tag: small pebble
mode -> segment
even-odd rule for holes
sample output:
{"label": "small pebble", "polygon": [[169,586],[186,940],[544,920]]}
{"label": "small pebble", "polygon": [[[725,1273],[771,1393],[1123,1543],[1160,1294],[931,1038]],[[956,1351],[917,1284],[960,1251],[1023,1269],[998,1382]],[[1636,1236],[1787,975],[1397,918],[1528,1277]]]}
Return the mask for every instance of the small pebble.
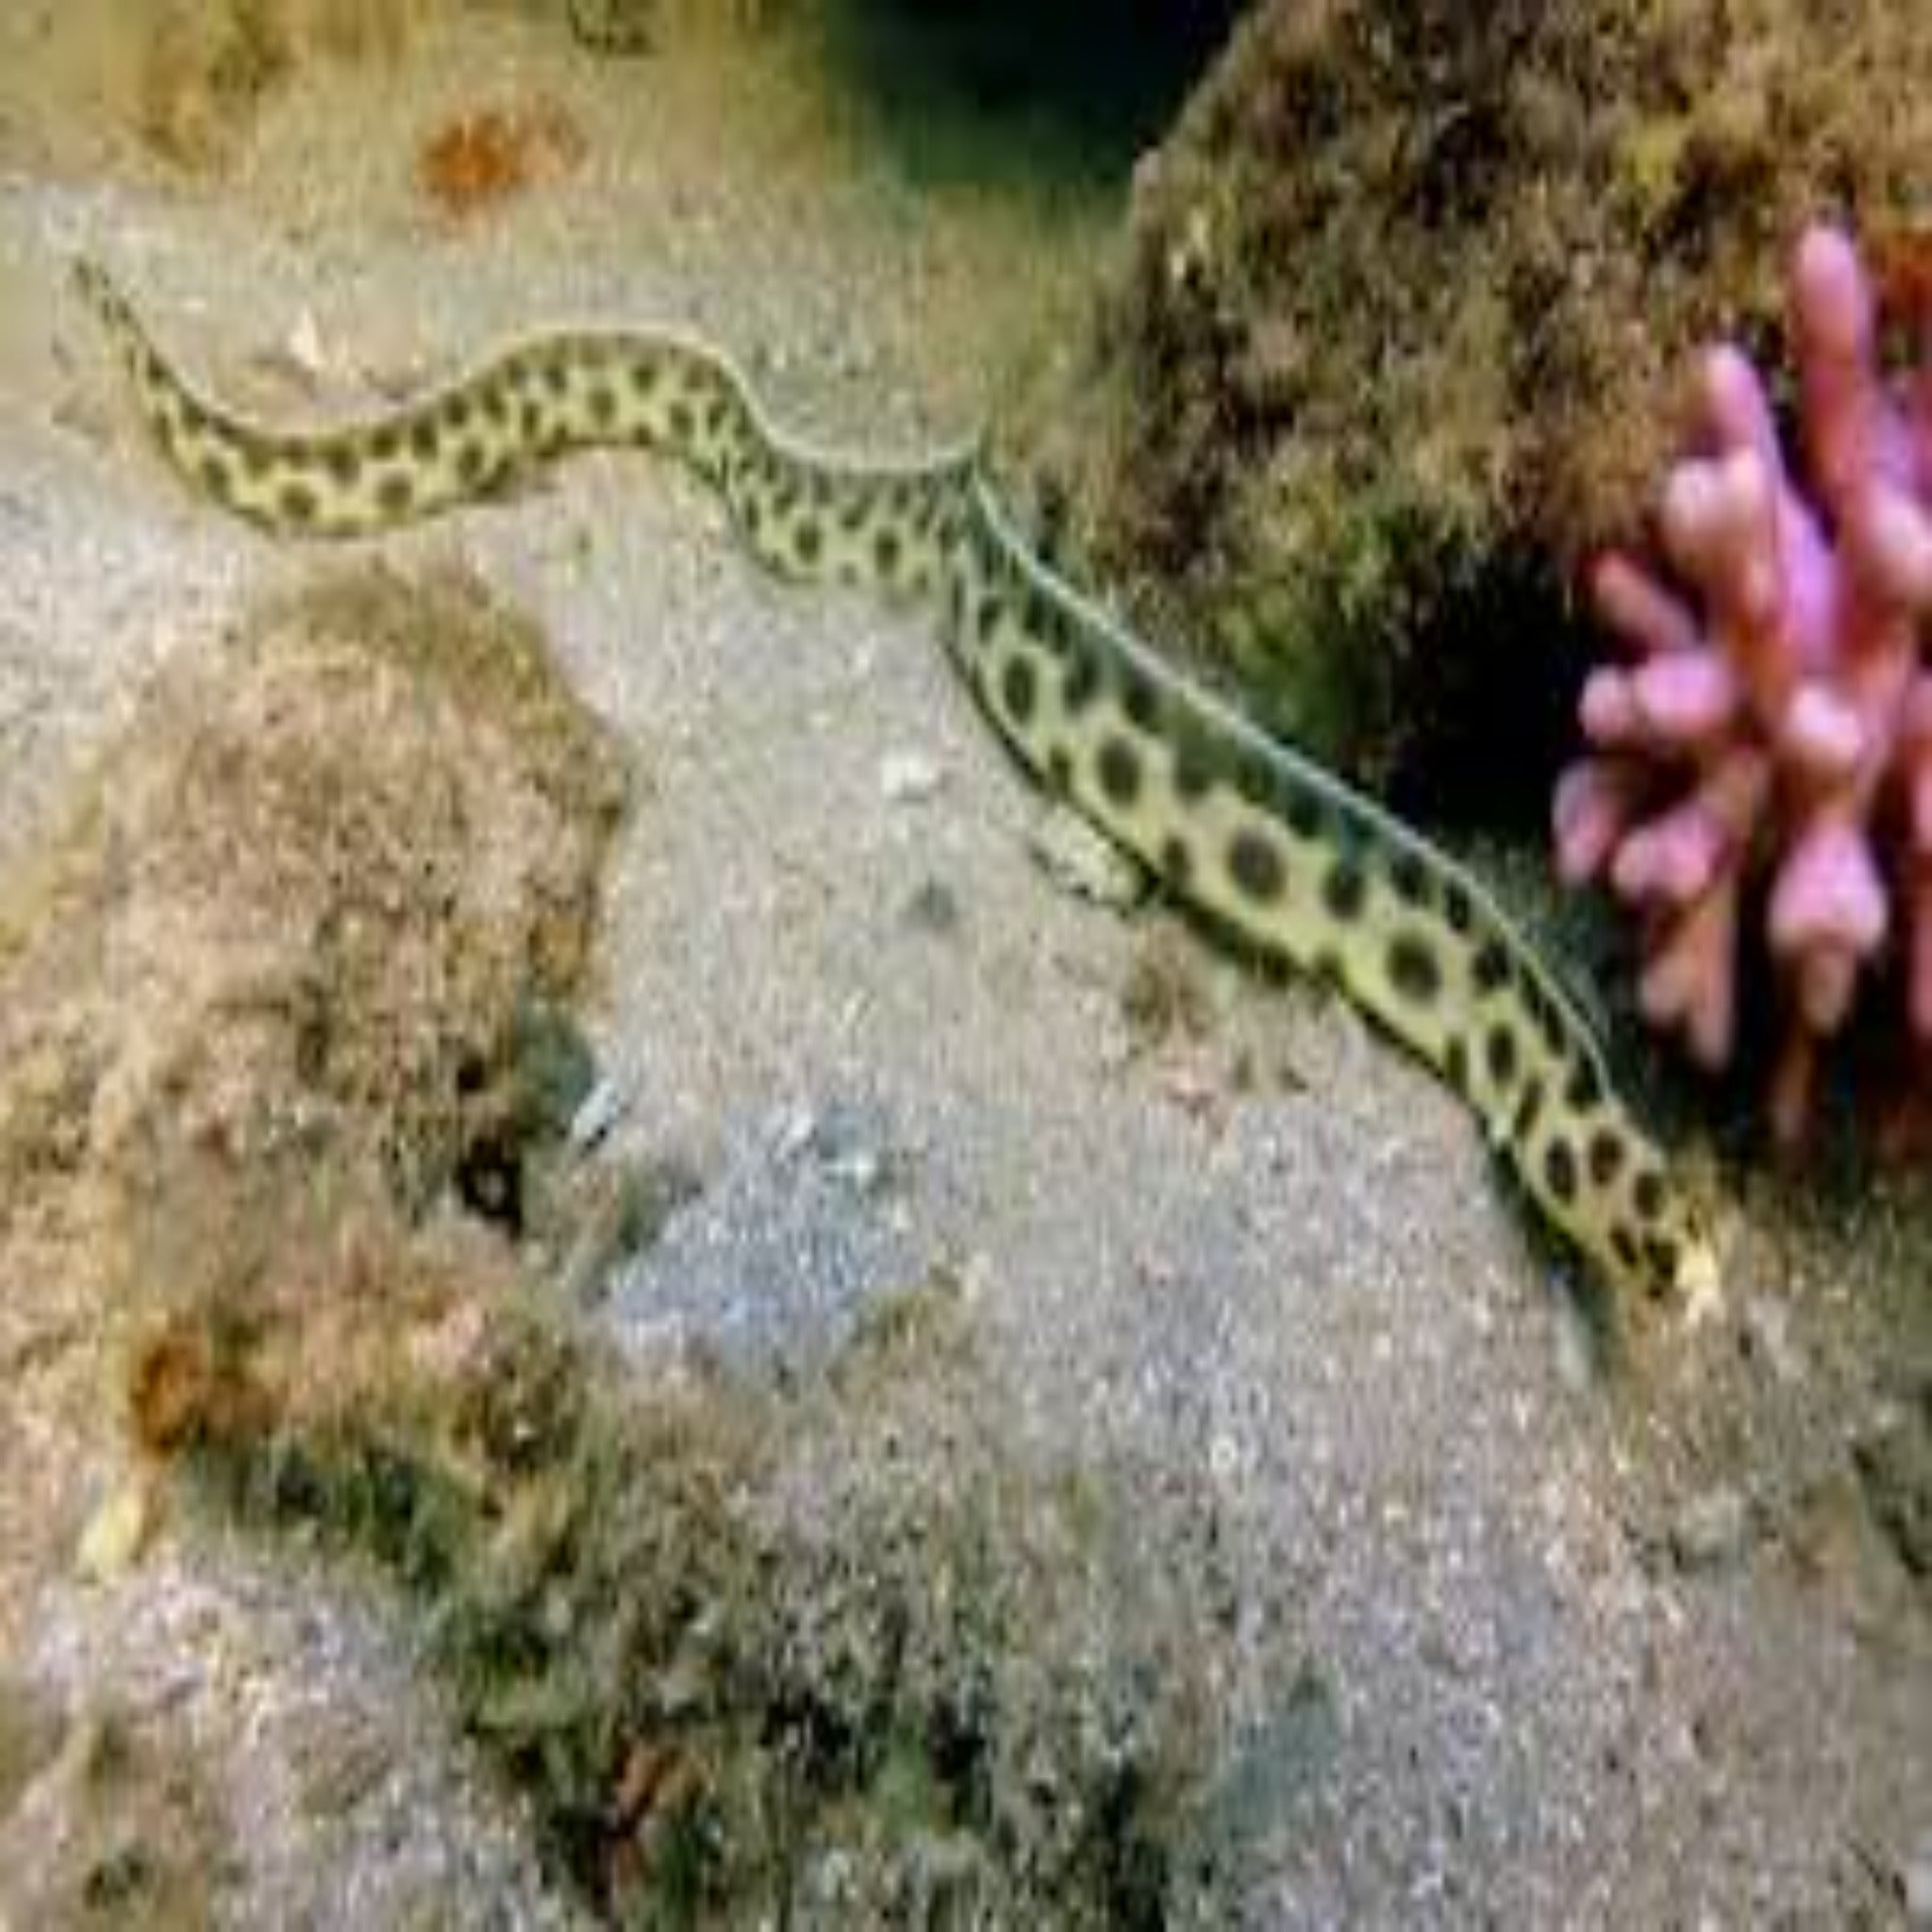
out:
{"label": "small pebble", "polygon": [[1776,1380],[1787,1383],[1799,1379],[1804,1366],[1801,1353],[1791,1337],[1789,1310],[1786,1303],[1766,1295],[1753,1294],[1744,1301],[1741,1310],[1742,1333],[1753,1355],[1763,1361]]}
{"label": "small pebble", "polygon": [[1586,1311],[1573,1294],[1556,1298],[1556,1317],[1553,1326],[1554,1361],[1557,1379],[1572,1395],[1586,1395],[1598,1381],[1600,1371],[1598,1349]]}
{"label": "small pebble", "polygon": [[775,1158],[782,1163],[794,1162],[812,1146],[819,1135],[819,1121],[815,1110],[804,1103],[779,1112],[774,1123]]}
{"label": "small pebble", "polygon": [[1075,896],[1120,910],[1131,909],[1146,897],[1150,884],[1149,874],[1136,860],[1067,806],[1053,806],[1035,821],[1027,840],[1034,858],[1056,884]]}
{"label": "small pebble", "polygon": [[858,1195],[870,1195],[877,1191],[885,1178],[886,1165],[883,1156],[873,1148],[858,1147],[839,1152],[825,1162],[825,1172]]}
{"label": "small pebble", "polygon": [[311,378],[327,373],[328,359],[325,352],[319,328],[312,312],[305,308],[298,316],[286,340],[286,352],[294,365]]}
{"label": "small pebble", "polygon": [[95,1583],[108,1582],[128,1571],[142,1556],[154,1527],[154,1499],[148,1484],[135,1477],[125,1482],[100,1505],[85,1527],[76,1555],[76,1566],[81,1577]]}
{"label": "small pebble", "polygon": [[1716,1488],[1692,1500],[1679,1513],[1670,1534],[1671,1548],[1679,1567],[1688,1571],[1709,1570],[1735,1558],[1743,1548],[1748,1524],[1748,1507],[1741,1492],[1728,1485]]}
{"label": "small pebble", "polygon": [[921,884],[907,902],[904,915],[908,924],[920,930],[939,936],[949,936],[958,931],[961,923],[961,909],[958,895],[942,880],[928,878]]}
{"label": "small pebble", "polygon": [[1921,1843],[1905,1866],[1902,1874],[1907,1922],[1914,1932],[1932,1932],[1932,1840]]}
{"label": "small pebble", "polygon": [[938,793],[943,782],[943,774],[937,761],[925,754],[915,751],[889,752],[880,761],[878,779],[881,795],[890,804],[911,804],[924,802]]}
{"label": "small pebble", "polygon": [[570,1122],[568,1132],[571,1144],[580,1152],[590,1152],[602,1142],[624,1115],[626,1106],[625,1097],[613,1080],[600,1076],[577,1108]]}

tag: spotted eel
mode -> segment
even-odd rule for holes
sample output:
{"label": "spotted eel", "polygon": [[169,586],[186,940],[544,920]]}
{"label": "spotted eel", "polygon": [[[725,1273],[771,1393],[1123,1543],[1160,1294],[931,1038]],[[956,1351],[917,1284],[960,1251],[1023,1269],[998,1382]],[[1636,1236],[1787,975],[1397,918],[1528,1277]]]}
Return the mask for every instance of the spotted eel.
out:
{"label": "spotted eel", "polygon": [[719,493],[741,540],[762,565],[790,579],[854,584],[940,607],[945,648],[993,725],[1034,776],[1152,869],[1172,893],[1264,955],[1328,979],[1467,1101],[1533,1200],[1619,1289],[1649,1298],[1706,1293],[1716,1283],[1716,1252],[1698,1207],[1615,1093],[1590,1027],[1489,893],[1445,856],[1376,806],[1191,682],[1043,562],[1017,532],[971,446],[895,464],[816,450],[774,426],[730,359],[703,341],[658,329],[556,332],[525,340],[434,391],[371,420],[304,429],[269,428],[211,403],[162,357],[106,272],[83,260],[75,279],[131,378],[143,419],[168,462],[206,497],[271,532],[328,539],[372,534],[487,495],[529,468],[591,446],[641,445],[676,458]]}

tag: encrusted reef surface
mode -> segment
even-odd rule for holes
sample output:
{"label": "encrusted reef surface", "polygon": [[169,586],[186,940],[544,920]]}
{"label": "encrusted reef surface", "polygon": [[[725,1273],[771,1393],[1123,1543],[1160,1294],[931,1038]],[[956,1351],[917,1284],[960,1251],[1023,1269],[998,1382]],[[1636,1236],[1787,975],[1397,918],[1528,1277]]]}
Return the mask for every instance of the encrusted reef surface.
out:
{"label": "encrusted reef surface", "polygon": [[1254,8],[1170,134],[1138,169],[1127,241],[1090,333],[1044,384],[1054,399],[1017,432],[1082,540],[1149,617],[1205,647],[1287,727],[1374,785],[1539,818],[1581,659],[1563,652],[1575,565],[1639,522],[1669,446],[1690,350],[1721,333],[1758,338],[1777,321],[1784,255],[1805,220],[1833,211],[1880,239],[1922,217],[1932,127],[1932,35],[1909,4],[1614,0],[1475,7],[1388,0],[1268,0]]}

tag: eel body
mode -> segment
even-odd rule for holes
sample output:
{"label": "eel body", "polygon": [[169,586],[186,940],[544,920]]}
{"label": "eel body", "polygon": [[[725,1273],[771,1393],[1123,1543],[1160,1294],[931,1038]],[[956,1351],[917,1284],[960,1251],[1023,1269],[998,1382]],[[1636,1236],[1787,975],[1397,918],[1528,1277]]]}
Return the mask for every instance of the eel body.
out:
{"label": "eel body", "polygon": [[277,535],[340,539],[375,534],[490,494],[517,475],[589,446],[643,446],[680,461],[719,493],[741,540],[762,565],[790,579],[855,584],[936,605],[949,655],[997,731],[1036,778],[1150,867],[1173,895],[1231,929],[1257,952],[1327,979],[1463,1097],[1537,1206],[1618,1288],[1648,1298],[1706,1293],[1716,1282],[1716,1252],[1698,1208],[1616,1092],[1590,1026],[1491,896],[1446,855],[1357,791],[1193,683],[1045,563],[1016,530],[970,446],[903,463],[867,460],[815,448],[775,426],[731,359],[707,342],[671,330],[604,329],[552,333],[522,341],[437,391],[378,416],[339,425],[273,428],[214,403],[165,358],[104,270],[82,261],[75,279],[131,378],[142,416],[165,458],[200,494]]}

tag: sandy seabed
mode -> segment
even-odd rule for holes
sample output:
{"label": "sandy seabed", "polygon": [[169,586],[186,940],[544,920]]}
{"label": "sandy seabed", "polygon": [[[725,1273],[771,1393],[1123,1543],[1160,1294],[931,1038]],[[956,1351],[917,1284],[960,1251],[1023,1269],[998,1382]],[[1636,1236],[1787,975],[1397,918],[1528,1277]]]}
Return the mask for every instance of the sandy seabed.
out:
{"label": "sandy seabed", "polygon": [[[0,1234],[0,1920],[9,1923],[565,1923],[588,1911],[1030,1923],[1890,1923],[1932,1891],[1932,1336],[1924,1205],[1849,1184],[1828,1198],[1741,1176],[1726,1298],[1703,1326],[1653,1333],[1608,1371],[1459,1109],[1326,998],[1243,973],[1158,905],[1126,914],[1065,893],[1032,857],[1041,808],[974,715],[920,621],[760,579],[700,491],[637,458],[589,459],[522,495],[341,555],[281,546],[220,522],[155,463],[63,275],[76,250],[110,262],[173,349],[225,393],[282,413],[376,401],[539,321],[668,316],[729,341],[789,419],[829,439],[914,448],[971,423],[1067,324],[1117,212],[1105,194],[922,177],[823,60],[808,8],[765,23],[668,18],[648,58],[595,59],[537,11],[420,8],[399,35],[320,8],[285,42],[148,41],[104,1],[11,14],[0,54],[0,858],[6,862]],[[532,1010],[567,1010],[562,1106],[505,1091],[544,1057]],[[591,1155],[557,1141],[561,1118],[594,1097],[616,1124]],[[489,114],[528,138],[513,191],[494,195]],[[454,149],[460,215],[425,191],[424,155],[459,126]],[[523,683],[476,670],[498,640]]]}

